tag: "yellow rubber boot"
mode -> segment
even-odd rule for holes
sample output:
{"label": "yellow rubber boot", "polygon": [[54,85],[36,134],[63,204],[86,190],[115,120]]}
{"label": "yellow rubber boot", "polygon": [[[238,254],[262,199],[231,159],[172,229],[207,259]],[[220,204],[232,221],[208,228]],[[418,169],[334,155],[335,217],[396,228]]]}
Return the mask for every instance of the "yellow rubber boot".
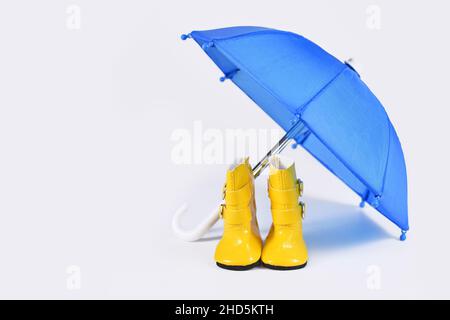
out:
{"label": "yellow rubber boot", "polygon": [[221,208],[221,216],[224,222],[224,231],[221,239],[217,246],[215,253],[215,260],[218,266],[224,268],[234,270],[247,270],[259,264],[262,250],[262,240],[260,234],[256,217],[256,208],[254,194],[254,184],[252,171],[247,158],[231,166],[227,173],[226,182],[224,188],[224,204]]}
{"label": "yellow rubber boot", "polygon": [[273,223],[265,242],[262,254],[262,261],[265,266],[272,269],[285,270],[298,269],[304,267],[307,263],[307,249],[302,232],[302,219],[304,212],[304,204],[298,201],[303,189],[303,185],[301,181],[296,178],[295,166],[293,161],[287,158],[276,156],[271,158],[270,163],[268,186],[268,190],[271,203],[271,207]]}

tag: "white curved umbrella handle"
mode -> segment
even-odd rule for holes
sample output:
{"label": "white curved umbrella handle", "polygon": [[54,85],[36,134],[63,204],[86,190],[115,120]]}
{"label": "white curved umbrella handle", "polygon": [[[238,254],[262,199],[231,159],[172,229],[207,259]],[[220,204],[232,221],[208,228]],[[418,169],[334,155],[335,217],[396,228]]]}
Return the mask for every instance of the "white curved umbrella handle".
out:
{"label": "white curved umbrella handle", "polygon": [[180,227],[180,216],[187,211],[188,207],[187,204],[183,204],[177,211],[173,217],[172,222],[172,228],[175,235],[183,240],[188,241],[195,241],[199,239],[209,231],[219,219],[219,209],[222,203],[221,201],[212,212],[201,222],[193,229],[189,230],[185,230]]}

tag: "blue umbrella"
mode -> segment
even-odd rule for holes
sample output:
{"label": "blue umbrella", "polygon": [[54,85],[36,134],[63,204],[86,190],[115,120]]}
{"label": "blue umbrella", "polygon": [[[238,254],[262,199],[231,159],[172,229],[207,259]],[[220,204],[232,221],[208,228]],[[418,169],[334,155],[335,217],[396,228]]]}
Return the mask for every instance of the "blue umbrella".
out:
{"label": "blue umbrella", "polygon": [[[204,31],[194,31],[187,35],[182,35],[183,40],[193,38],[224,74],[220,81],[229,79],[284,129],[287,133],[280,141],[253,170],[256,177],[267,165],[267,160],[269,156],[282,150],[290,139],[294,139],[296,145],[300,145],[350,188],[361,197],[361,206],[368,203],[402,230],[400,240],[406,240],[406,232],[409,228],[407,202],[407,176],[402,148],[395,130],[383,106],[362,80],[357,72],[349,65],[340,61],[312,42],[294,33],[259,27],[233,27]],[[214,221],[205,224],[209,227]]]}

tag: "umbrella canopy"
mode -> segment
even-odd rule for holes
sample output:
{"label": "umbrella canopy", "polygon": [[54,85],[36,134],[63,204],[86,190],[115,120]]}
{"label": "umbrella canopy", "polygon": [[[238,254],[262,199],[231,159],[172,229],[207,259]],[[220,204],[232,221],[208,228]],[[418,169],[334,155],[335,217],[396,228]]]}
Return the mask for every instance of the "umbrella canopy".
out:
{"label": "umbrella canopy", "polygon": [[402,148],[395,130],[380,102],[361,79],[358,73],[349,65],[340,61],[312,42],[294,33],[259,27],[233,27],[206,31],[194,31],[187,35],[183,35],[182,39],[193,38],[225,75],[220,80],[229,79],[235,84],[287,132],[295,124],[301,122],[304,128],[293,137],[296,141],[329,170],[362,198],[361,204],[368,203],[399,227],[404,233],[409,229],[407,201],[407,177]]}

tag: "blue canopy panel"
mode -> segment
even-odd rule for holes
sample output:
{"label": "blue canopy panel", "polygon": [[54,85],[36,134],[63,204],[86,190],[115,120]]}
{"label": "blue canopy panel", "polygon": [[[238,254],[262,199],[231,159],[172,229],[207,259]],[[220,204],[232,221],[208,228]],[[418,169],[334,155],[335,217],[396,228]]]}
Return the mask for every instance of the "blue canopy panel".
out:
{"label": "blue canopy panel", "polygon": [[258,27],[233,27],[206,31],[192,31],[191,36],[224,73],[284,129],[288,130],[297,119],[296,114],[298,107],[306,103],[322,88],[347,66],[310,41],[293,33]]}
{"label": "blue canopy panel", "polygon": [[309,130],[307,137],[297,137],[297,141],[320,162],[353,190],[385,216],[404,230],[408,230],[406,172],[402,151],[398,138],[381,104],[353,70],[310,41],[293,33],[258,27],[235,27],[206,31],[194,31],[190,35],[204,50],[228,78],[232,81],[287,132],[298,119],[305,123]]}
{"label": "blue canopy panel", "polygon": [[299,141],[311,154],[365,200],[390,220],[404,230],[409,230],[407,215],[407,193],[406,170],[401,146],[395,131],[381,104],[355,72],[349,68],[343,71],[305,106],[301,107],[299,111],[302,120],[312,132],[304,141]]}

